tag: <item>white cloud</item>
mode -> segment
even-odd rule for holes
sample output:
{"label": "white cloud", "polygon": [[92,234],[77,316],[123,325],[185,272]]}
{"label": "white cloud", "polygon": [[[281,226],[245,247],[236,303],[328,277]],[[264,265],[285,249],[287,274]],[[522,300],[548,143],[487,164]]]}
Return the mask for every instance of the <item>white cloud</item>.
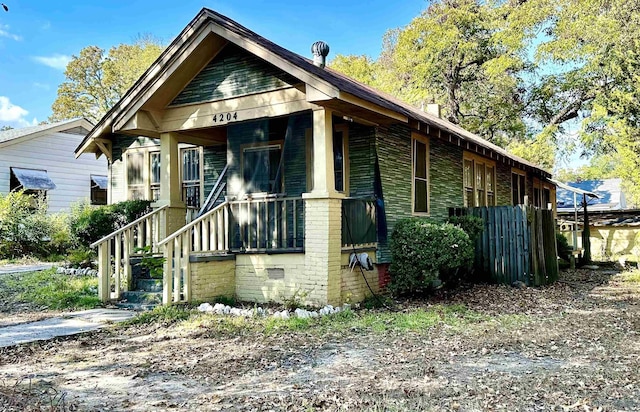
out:
{"label": "white cloud", "polygon": [[26,118],[29,112],[23,108],[10,102],[9,98],[5,96],[0,96],[0,121],[10,123],[18,127],[21,127],[33,125],[37,125],[39,123],[35,117],[30,123]]}
{"label": "white cloud", "polygon": [[50,88],[49,84],[42,83],[36,82],[34,82],[33,85],[34,88],[45,90],[49,90]]}
{"label": "white cloud", "polygon": [[9,26],[0,24],[0,37],[3,37],[18,41],[22,40],[22,37],[18,35],[12,34],[14,33],[9,32]]}
{"label": "white cloud", "polygon": [[55,54],[49,57],[43,56],[34,56],[33,59],[38,62],[42,64],[55,69],[64,71],[67,65],[70,61],[71,57],[65,55],[59,54]]}

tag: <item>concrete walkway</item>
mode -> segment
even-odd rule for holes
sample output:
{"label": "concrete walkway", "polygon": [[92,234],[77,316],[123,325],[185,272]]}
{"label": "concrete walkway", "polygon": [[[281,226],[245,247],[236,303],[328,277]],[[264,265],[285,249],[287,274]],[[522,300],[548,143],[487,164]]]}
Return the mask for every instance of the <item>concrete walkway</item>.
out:
{"label": "concrete walkway", "polygon": [[9,264],[0,266],[0,275],[14,273],[40,271],[48,269],[56,265],[55,263],[39,263],[37,264],[26,265],[18,264]]}
{"label": "concrete walkway", "polygon": [[58,317],[35,322],[27,323],[4,327],[0,327],[0,347],[4,347],[42,340],[48,340],[56,337],[72,335],[100,329],[112,323],[118,323],[133,317],[137,314],[134,312],[116,309],[93,309],[78,312],[74,312]]}

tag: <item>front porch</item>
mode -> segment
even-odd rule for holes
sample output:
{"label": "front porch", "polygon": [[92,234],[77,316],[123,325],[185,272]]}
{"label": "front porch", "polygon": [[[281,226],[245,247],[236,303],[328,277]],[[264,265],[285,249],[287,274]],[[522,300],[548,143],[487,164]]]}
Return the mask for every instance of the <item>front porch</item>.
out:
{"label": "front porch", "polygon": [[[99,264],[99,295],[103,302],[119,300],[123,293],[133,289],[131,261],[140,255],[139,250],[145,249],[164,261],[162,284],[162,303],[167,304],[208,300],[220,296],[234,296],[241,300],[261,302],[270,301],[281,301],[296,294],[304,297],[309,304],[341,303],[347,300],[360,300],[370,293],[359,269],[349,267],[349,256],[355,249],[358,253],[367,252],[375,262],[376,239],[375,222],[375,201],[367,199],[333,199],[319,203],[318,199],[289,198],[276,195],[235,201],[227,200],[162,240],[158,235],[161,222],[166,219],[167,206],[163,206],[92,245],[98,248]],[[324,207],[329,202],[339,224],[325,241],[319,229],[328,224],[328,214],[319,213]],[[376,292],[379,288],[378,271],[363,269],[368,282]],[[333,262],[331,277],[323,275],[322,268]],[[327,244],[331,243],[331,254],[321,254],[321,247]],[[306,243],[304,237],[315,233]]]}

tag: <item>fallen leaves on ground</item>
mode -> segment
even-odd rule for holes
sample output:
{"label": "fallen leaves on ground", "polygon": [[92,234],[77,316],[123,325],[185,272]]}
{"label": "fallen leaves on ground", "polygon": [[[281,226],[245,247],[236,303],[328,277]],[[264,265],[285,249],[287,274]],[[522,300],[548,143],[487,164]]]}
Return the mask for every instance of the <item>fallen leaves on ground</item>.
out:
{"label": "fallen leaves on ground", "polygon": [[443,293],[426,300],[401,302],[402,313],[436,305],[461,305],[480,316],[477,321],[452,326],[444,322],[426,329],[407,331],[389,329],[381,333],[365,327],[332,329],[330,325],[320,329],[264,331],[256,324],[246,328],[223,328],[224,322],[212,316],[194,328],[182,323],[167,326],[148,324],[108,330],[75,337],[0,350],[0,388],[28,376],[35,382],[46,382],[79,410],[409,410],[599,411],[640,409],[640,321],[638,284],[626,282],[611,270],[578,270],[564,272],[559,282],[548,287],[519,289],[496,285],[480,285]]}

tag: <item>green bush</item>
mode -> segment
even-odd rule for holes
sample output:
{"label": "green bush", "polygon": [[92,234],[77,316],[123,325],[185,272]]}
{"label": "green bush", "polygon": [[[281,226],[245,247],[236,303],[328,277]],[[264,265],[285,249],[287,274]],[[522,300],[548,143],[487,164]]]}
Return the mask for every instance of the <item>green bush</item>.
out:
{"label": "green bush", "polygon": [[82,247],[86,247],[107,235],[135,220],[147,213],[151,212],[150,201],[135,200],[117,203],[112,205],[94,207],[85,202],[73,205],[70,220],[70,229],[74,247],[78,248]]}
{"label": "green bush", "polygon": [[573,249],[568,243],[568,239],[563,235],[559,233],[556,233],[557,251],[558,257],[559,257],[566,261],[570,261],[570,255]]}
{"label": "green bush", "polygon": [[46,214],[47,206],[44,198],[25,194],[21,191],[9,193],[5,195],[0,194],[0,258],[16,258],[27,256],[45,257],[49,254],[48,248],[52,230],[52,224]]}
{"label": "green bush", "polygon": [[468,235],[461,229],[449,223],[439,224],[423,218],[410,218],[401,220],[396,224],[391,237],[390,246],[392,257],[390,290],[396,294],[419,293],[428,289],[432,282],[438,278],[440,274],[469,266],[473,260],[474,254],[474,248]]}
{"label": "green bush", "polygon": [[450,216],[447,221],[447,222],[459,227],[467,234],[472,242],[473,244],[478,239],[482,232],[484,228],[484,223],[483,219],[475,216],[466,215],[462,216]]}

